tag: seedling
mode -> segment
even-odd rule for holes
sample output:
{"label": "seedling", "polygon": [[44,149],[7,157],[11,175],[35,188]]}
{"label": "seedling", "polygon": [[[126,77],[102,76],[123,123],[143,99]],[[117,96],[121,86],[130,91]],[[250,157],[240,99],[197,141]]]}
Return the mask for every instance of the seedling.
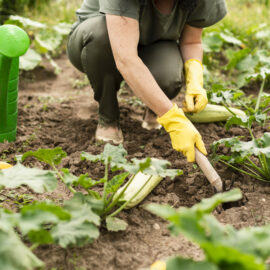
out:
{"label": "seedling", "polygon": [[[183,172],[179,170],[165,169],[169,162],[161,160],[146,158],[142,160],[133,159],[129,161],[124,157],[128,154],[122,146],[113,146],[107,143],[104,148],[104,152],[98,155],[93,155],[89,153],[82,153],[82,159],[93,162],[102,162],[105,167],[104,177],[100,179],[93,179],[87,174],[76,176],[71,174],[67,168],[59,169],[62,159],[66,157],[66,153],[61,148],[49,149],[40,149],[36,151],[30,151],[21,156],[17,156],[18,163],[14,167],[0,171],[0,186],[2,190],[6,188],[15,188],[25,185],[32,189],[35,193],[52,192],[57,188],[57,179],[61,179],[73,195],[71,199],[63,202],[63,207],[49,201],[33,202],[25,197],[18,213],[14,213],[0,208],[0,237],[4,247],[0,251],[1,268],[6,269],[17,269],[28,270],[43,266],[42,262],[31,252],[40,245],[55,243],[64,248],[72,245],[81,246],[91,243],[100,236],[99,227],[104,226],[111,231],[125,230],[128,225],[125,221],[115,216],[121,212],[129,202],[142,192],[149,194],[148,190],[141,189],[138,193],[136,189],[130,199],[125,201],[122,196],[126,187],[131,185],[135,175],[140,172],[163,177],[169,176],[173,178]],[[20,163],[29,157],[33,157],[50,166],[52,170],[43,170],[35,168],[27,168]],[[27,248],[20,239],[18,232],[26,239],[32,243],[31,247]],[[94,188],[98,185],[103,185],[103,192],[99,193]],[[126,179],[127,183],[124,189],[117,193]],[[78,185],[83,192],[76,192]],[[151,177],[145,182],[145,186],[151,181]],[[114,172],[114,176],[110,178],[110,171]],[[115,174],[118,170],[119,174]]]}

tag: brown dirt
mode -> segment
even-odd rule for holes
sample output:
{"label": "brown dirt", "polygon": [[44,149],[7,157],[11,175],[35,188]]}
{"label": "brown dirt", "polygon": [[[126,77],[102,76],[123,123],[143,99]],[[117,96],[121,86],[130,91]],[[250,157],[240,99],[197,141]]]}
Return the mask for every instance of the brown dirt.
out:
{"label": "brown dirt", "polygon": [[[64,166],[70,168],[71,172],[77,174],[87,172],[96,178],[102,175],[103,169],[96,164],[90,165],[80,159],[80,152],[101,153],[104,145],[95,144],[93,136],[97,122],[97,104],[93,99],[92,92],[89,86],[76,90],[72,86],[76,78],[81,80],[84,76],[75,70],[64,55],[56,61],[64,71],[58,76],[54,76],[51,70],[47,67],[38,69],[34,72],[23,74],[20,81],[18,135],[17,142],[0,144],[0,151],[1,159],[13,160],[14,156],[29,150],[35,150],[41,147],[48,148],[59,146],[70,155],[64,161]],[[143,204],[135,208],[124,212],[120,215],[130,224],[126,232],[114,233],[103,231],[100,237],[94,244],[80,248],[72,248],[65,250],[57,246],[45,246],[38,248],[35,252],[47,265],[46,269],[54,268],[67,270],[78,269],[117,269],[121,270],[134,269],[140,269],[148,266],[156,260],[177,254],[198,259],[202,258],[201,251],[182,237],[172,238],[166,228],[167,223],[147,212],[142,208]],[[142,158],[147,156],[168,159],[172,164],[172,168],[178,168],[183,170],[184,174],[173,180],[165,179],[161,183],[143,203],[149,202],[168,203],[176,207],[183,206],[191,206],[202,199],[213,195],[214,191],[202,173],[186,162],[185,157],[171,149],[169,136],[162,131],[151,132],[141,128],[142,109],[131,96],[121,94],[121,124],[125,140],[124,146],[127,150],[130,157]],[[215,214],[220,221],[231,224],[238,228],[245,226],[261,225],[270,222],[270,211],[268,206],[270,202],[270,186],[241,175],[218,164],[216,168],[224,181],[226,188],[240,187],[246,197],[242,202],[231,206],[226,210]],[[243,135],[248,136],[241,128],[236,127],[226,132],[222,123],[217,124],[202,124],[196,125],[203,137],[209,152],[211,143],[215,140],[227,137]],[[63,185],[59,185],[58,190],[50,194],[39,196],[40,199],[51,198],[60,202],[70,196],[69,192]],[[30,165],[43,166],[33,161]],[[257,129],[255,133],[260,134],[262,130]]]}

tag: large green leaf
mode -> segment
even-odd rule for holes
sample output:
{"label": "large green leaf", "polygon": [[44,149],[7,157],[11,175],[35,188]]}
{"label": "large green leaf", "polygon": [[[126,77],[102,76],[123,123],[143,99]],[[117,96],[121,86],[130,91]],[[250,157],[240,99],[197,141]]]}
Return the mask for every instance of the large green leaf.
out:
{"label": "large green leaf", "polygon": [[60,46],[63,39],[62,35],[55,31],[50,29],[45,29],[38,32],[35,37],[35,43],[38,51],[41,53],[53,52],[54,51]]}
{"label": "large green leaf", "polygon": [[173,233],[177,234],[180,233],[184,235],[189,239],[199,244],[205,253],[207,260],[218,267],[218,269],[227,270],[265,270],[264,262],[270,255],[270,240],[269,225],[264,227],[244,229],[238,231],[230,225],[224,225],[218,222],[215,217],[210,214],[213,209],[219,204],[225,202],[234,201],[241,198],[241,194],[239,190],[233,190],[229,192],[215,195],[211,198],[202,200],[202,202],[190,208],[180,208],[175,210],[166,206],[161,206],[154,204],[147,206],[148,210],[172,222],[170,226]]}
{"label": "large green leaf", "polygon": [[30,48],[28,50],[24,55],[20,57],[19,67],[21,70],[25,70],[27,71],[32,70],[38,66],[41,63],[42,59],[41,55],[34,50]]}
{"label": "large green leaf", "polygon": [[66,152],[63,151],[61,147],[57,147],[53,149],[39,149],[36,151],[29,151],[23,154],[22,159],[23,162],[27,157],[34,157],[41,161],[46,163],[52,166],[53,165],[59,165],[61,162],[63,158],[67,156]]}
{"label": "large green leaf", "polygon": [[219,33],[214,32],[210,32],[210,33],[203,37],[203,47],[205,52],[219,52],[223,44],[223,40],[220,36]]}
{"label": "large green leaf", "polygon": [[[205,243],[201,245],[202,249],[204,250],[209,261],[217,265],[222,269],[227,270],[265,270],[265,266],[262,260],[255,256],[251,254],[246,254],[240,249],[236,246],[227,246],[226,240],[221,244]],[[236,234],[236,238],[238,241],[240,240]],[[249,242],[249,245],[252,245],[252,242]],[[269,256],[269,250],[268,253]]]}
{"label": "large green leaf", "polygon": [[125,150],[121,144],[117,146],[112,145],[108,143],[107,143],[104,148],[104,152],[98,155],[94,155],[84,152],[82,152],[81,157],[82,160],[88,160],[94,162],[100,161],[105,164],[106,164],[110,163],[113,170],[114,169],[121,169],[123,165],[127,163],[127,161],[125,157],[127,154],[126,150]]}
{"label": "large green leaf", "polygon": [[127,173],[123,173],[115,176],[109,181],[108,182],[105,189],[106,194],[108,194],[116,192],[119,188],[124,182],[128,175],[129,175],[128,171]]}
{"label": "large green leaf", "polygon": [[0,263],[1,269],[10,270],[29,270],[44,266],[43,262],[38,259],[28,248],[28,247],[24,245],[18,236],[12,228],[3,230],[0,224]]}
{"label": "large green leaf", "polygon": [[219,268],[213,264],[210,263],[206,261],[202,262],[196,262],[192,260],[179,257],[174,257],[167,260],[166,265],[166,270],[182,270],[180,269],[187,270],[219,270]]}
{"label": "large green leaf", "polygon": [[29,187],[34,191],[38,193],[49,192],[54,191],[57,186],[57,179],[55,173],[51,171],[36,169],[38,168],[28,168],[19,163],[11,168],[7,170],[0,170],[0,186],[7,188],[15,188],[19,187],[23,185],[27,185]]}
{"label": "large green leaf", "polygon": [[100,223],[100,218],[92,209],[91,205],[85,201],[82,200],[82,194],[74,195],[74,198],[69,201],[65,203],[64,207],[72,216],[70,220],[68,221],[59,222],[52,230],[52,235],[55,241],[61,246],[65,248],[70,245],[78,245],[80,246],[88,243],[92,243],[94,239],[98,238],[99,235],[99,231],[97,227]]}
{"label": "large green leaf", "polygon": [[20,16],[15,15],[11,15],[9,18],[9,20],[4,23],[20,22],[23,26],[24,28],[31,29],[44,29],[48,27],[46,25],[36,21],[34,21],[28,18]]}
{"label": "large green leaf", "polygon": [[236,67],[236,65],[250,53],[250,49],[248,48],[246,48],[241,50],[235,51],[236,50],[229,49],[226,51],[226,55],[229,61],[226,67],[228,71]]}
{"label": "large green leaf", "polygon": [[20,213],[20,217],[18,221],[18,224],[23,234],[26,234],[32,231],[38,231],[44,228],[42,225],[47,224],[57,224],[61,220],[68,220],[72,217],[68,212],[61,207],[50,202],[38,202],[33,204],[22,207]]}
{"label": "large green leaf", "polygon": [[58,24],[53,27],[54,31],[58,32],[59,34],[63,36],[67,36],[71,30],[72,26],[73,25],[68,23],[62,22]]}

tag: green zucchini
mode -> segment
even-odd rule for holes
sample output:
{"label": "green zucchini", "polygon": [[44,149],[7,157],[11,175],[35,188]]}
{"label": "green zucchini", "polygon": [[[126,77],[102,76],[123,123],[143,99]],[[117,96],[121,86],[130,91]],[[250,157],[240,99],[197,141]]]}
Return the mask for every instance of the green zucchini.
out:
{"label": "green zucchini", "polygon": [[[163,178],[159,176],[152,175],[147,175],[140,172],[136,174],[134,178],[118,201],[121,203],[124,203],[130,200],[130,202],[124,207],[127,209],[131,208],[135,206],[145,199],[150,192],[160,183]],[[127,183],[119,189],[116,194],[114,198],[118,196],[125,188],[127,184]]]}
{"label": "green zucchini", "polygon": [[[198,113],[185,113],[185,115],[192,121],[190,122],[199,123],[207,123],[214,122],[225,121],[232,116],[233,116],[233,114],[223,106],[219,105],[207,104],[207,105],[204,110]],[[239,116],[244,116],[246,115],[244,111],[235,108],[229,107],[230,110],[234,113]]]}

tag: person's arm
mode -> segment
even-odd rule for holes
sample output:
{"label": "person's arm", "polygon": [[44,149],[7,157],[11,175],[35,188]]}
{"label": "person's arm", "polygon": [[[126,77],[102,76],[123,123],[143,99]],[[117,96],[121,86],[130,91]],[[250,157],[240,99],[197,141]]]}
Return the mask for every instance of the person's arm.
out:
{"label": "person's arm", "polygon": [[185,116],[182,110],[172,103],[164,93],[157,83],[149,70],[138,55],[139,29],[139,23],[135,19],[107,14],[106,19],[109,38],[116,65],[125,80],[137,96],[151,109],[159,116],[157,120],[166,130],[170,134],[172,145],[175,150],[180,151],[186,156],[189,162],[195,162],[195,144],[202,153],[207,154],[205,147],[200,134],[192,124]]}
{"label": "person's arm", "polygon": [[202,36],[202,28],[197,28],[187,25],[186,25],[183,31],[180,41],[180,48],[182,56],[184,63],[185,74],[186,80],[186,90],[184,111],[189,112],[198,112],[204,109],[208,102],[207,97],[206,91],[203,87],[203,70],[202,61],[203,57]]}
{"label": "person's arm", "polygon": [[137,49],[139,40],[139,24],[137,20],[130,18],[106,14],[107,27],[110,41],[116,65],[118,69],[127,83],[138,97],[152,110],[159,116],[163,115],[173,107],[172,103],[160,88],[149,70],[138,55]]}
{"label": "person's arm", "polygon": [[180,48],[183,60],[185,62],[190,59],[196,59],[202,62],[203,55],[202,38],[202,33],[203,29],[201,28],[197,28],[186,25],[182,33],[180,41]]}

